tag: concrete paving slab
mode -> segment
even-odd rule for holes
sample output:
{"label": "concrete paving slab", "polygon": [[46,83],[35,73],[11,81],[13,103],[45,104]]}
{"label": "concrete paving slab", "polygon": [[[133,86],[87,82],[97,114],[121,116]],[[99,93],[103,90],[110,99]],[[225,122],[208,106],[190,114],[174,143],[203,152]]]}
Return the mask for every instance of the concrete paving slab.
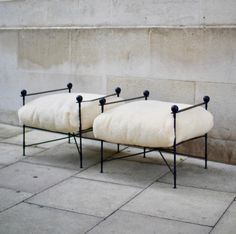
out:
{"label": "concrete paving slab", "polygon": [[207,225],[211,226],[215,225],[217,221],[232,201],[235,195],[230,193],[218,192],[200,189],[185,187],[178,186],[178,189],[173,189],[169,184],[155,183],[134,199],[122,208],[123,210],[161,217],[186,222],[203,225]]}
{"label": "concrete paving slab", "polygon": [[226,212],[222,218],[213,230],[212,233],[213,234],[220,234],[224,233],[231,234],[235,234],[236,230],[236,202],[233,202],[232,204]]}
{"label": "concrete paving slab", "polygon": [[[11,189],[0,188],[0,212],[22,201],[31,196],[33,194],[18,191],[10,190]],[[1,226],[0,228],[0,234],[1,232]]]}
{"label": "concrete paving slab", "polygon": [[89,234],[103,234],[107,233],[126,234],[142,234],[147,233],[160,234],[164,233],[169,234],[177,234],[175,233],[187,234],[191,233],[192,234],[207,234],[212,229],[209,227],[203,226],[186,223],[154,217],[133,213],[122,211],[118,211],[111,216],[103,222],[90,231]]}
{"label": "concrete paving slab", "polygon": [[49,165],[64,168],[71,169],[79,171],[89,167],[90,166],[94,165],[100,161],[100,156],[99,152],[94,151],[87,149],[83,149],[83,168],[80,168],[80,160],[78,152],[75,144],[72,144],[64,143],[62,144],[57,146],[49,149],[38,154],[31,156],[33,157],[28,157],[23,161],[26,161],[34,163],[39,163],[45,165]]}
{"label": "concrete paving slab", "polygon": [[[52,140],[54,139],[66,137],[66,135],[53,133],[42,131],[37,130],[33,130],[33,131],[28,132],[25,134],[26,140],[26,144],[32,144],[44,141]],[[8,143],[22,145],[22,141],[23,137],[21,133],[20,135],[14,136],[16,137],[9,138],[3,141]],[[41,144],[40,147],[49,148],[59,144],[61,144],[66,141],[68,140],[66,139],[64,140],[63,140],[47,143],[45,144]],[[27,149],[29,148],[26,148],[26,155],[28,154]]]}
{"label": "concrete paving slab", "polygon": [[[147,153],[145,158],[144,159],[143,154],[141,154],[137,156],[135,156],[124,158],[126,160],[141,162],[149,163],[153,163],[157,164],[166,165],[158,151],[153,152]],[[133,148],[135,147],[130,147],[124,148],[126,147],[121,145],[120,148],[123,150],[119,153],[114,155],[114,157],[128,156],[132,154],[140,153],[144,150],[143,149]],[[173,164],[173,155],[168,153],[162,153],[168,163],[171,165]],[[187,157],[179,155],[178,155],[176,159],[177,163],[182,163]],[[145,150],[148,151],[148,149]]]}
{"label": "concrete paving slab", "polygon": [[[235,181],[236,173],[236,166],[213,162],[208,161],[208,170],[204,169],[204,160],[192,159],[189,158],[177,167],[177,184],[181,185],[190,186],[201,188],[205,188],[215,190],[227,192],[231,192],[236,194],[236,179]],[[170,173],[159,180],[162,182],[172,183],[173,179],[172,173],[171,175]]]}
{"label": "concrete paving slab", "polygon": [[4,124],[0,123],[0,138],[4,139],[12,137],[17,135],[22,134],[22,128],[20,127]]}
{"label": "concrete paving slab", "polygon": [[[22,146],[9,144],[4,143],[0,143],[0,164],[8,165],[9,164],[16,162],[16,161],[24,159],[25,157],[22,156]],[[27,148],[27,154],[29,155],[33,155],[44,150],[44,149],[37,147],[31,147]]]}
{"label": "concrete paving slab", "polygon": [[161,176],[167,172],[168,172],[168,167],[161,165],[155,165],[148,163],[133,162],[125,160],[113,160],[115,161],[104,162],[104,172],[100,174],[100,164],[90,168],[76,175],[77,177],[105,181],[134,186],[145,187],[151,183],[155,181]]}
{"label": "concrete paving slab", "polygon": [[22,203],[0,214],[0,232],[6,234],[24,234],[28,233],[39,234],[50,234],[54,233],[59,234],[73,234],[84,233],[100,221],[98,218],[69,212],[45,207],[41,207],[34,205],[30,204]]}
{"label": "concrete paving slab", "polygon": [[106,217],[117,209],[122,205],[133,197],[141,189],[122,185],[113,184],[102,182],[76,178],[70,178],[70,179],[33,197],[29,199],[29,202],[34,204],[43,205],[51,207],[55,207],[67,210],[74,211],[85,214],[94,215],[100,217]]}
{"label": "concrete paving slab", "polygon": [[17,163],[1,169],[0,172],[0,186],[7,188],[32,193],[36,193],[71,176],[77,172],[73,170],[62,169],[53,167],[32,164],[30,163],[17,162]]}

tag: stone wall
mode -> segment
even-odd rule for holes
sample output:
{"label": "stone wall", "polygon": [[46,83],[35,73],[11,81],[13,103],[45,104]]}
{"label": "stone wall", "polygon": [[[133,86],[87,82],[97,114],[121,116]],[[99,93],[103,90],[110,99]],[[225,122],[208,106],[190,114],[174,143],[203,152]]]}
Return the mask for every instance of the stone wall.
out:
{"label": "stone wall", "polygon": [[[236,109],[236,31],[235,27],[236,17],[236,1],[171,0],[123,1],[119,0],[81,1],[72,0],[64,1],[0,1],[0,121],[9,123],[18,124],[16,110],[21,106],[20,91],[24,88],[33,92],[58,87],[64,87],[69,81],[74,84],[74,91],[94,92],[107,93],[117,86],[122,88],[123,97],[139,94],[145,89],[149,89],[151,93],[151,98],[177,102],[194,103],[201,101],[204,95],[209,95],[211,99],[209,107],[215,118],[215,125],[210,134],[209,149],[211,159],[236,164]],[[181,148],[200,154],[201,142],[197,141],[193,144]]]}

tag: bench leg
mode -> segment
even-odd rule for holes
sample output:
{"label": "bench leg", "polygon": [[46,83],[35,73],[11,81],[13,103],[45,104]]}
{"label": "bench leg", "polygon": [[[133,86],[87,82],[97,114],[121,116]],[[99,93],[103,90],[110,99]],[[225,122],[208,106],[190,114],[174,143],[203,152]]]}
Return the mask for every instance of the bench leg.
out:
{"label": "bench leg", "polygon": [[25,125],[23,125],[23,156],[25,156],[25,144],[26,146],[25,141]]}
{"label": "bench leg", "polygon": [[101,171],[99,172],[103,173],[103,140],[101,140],[101,152],[99,153],[101,153],[100,157],[101,155],[101,161],[100,159],[101,163]]}
{"label": "bench leg", "polygon": [[[80,158],[80,167],[81,169],[83,165],[82,164],[82,148],[81,145],[82,147],[82,143],[80,146],[81,148],[79,148],[78,145],[75,135],[73,133],[73,137],[78,151]],[[81,143],[83,142],[79,142]]]}
{"label": "bench leg", "polygon": [[121,152],[120,151],[120,144],[117,144],[117,153]]}
{"label": "bench leg", "polygon": [[70,138],[71,136],[69,132],[68,135],[68,143],[70,144],[71,143]]}
{"label": "bench leg", "polygon": [[174,189],[176,189],[176,178],[177,176],[176,173],[177,175],[176,170],[176,139],[174,142],[173,152],[174,158],[174,171],[173,175],[174,179]]}
{"label": "bench leg", "polygon": [[207,169],[208,153],[207,144],[207,135],[206,133],[204,137],[205,141],[205,169]]}
{"label": "bench leg", "polygon": [[143,150],[144,148],[143,157],[144,158],[146,158],[146,148],[144,146]]}

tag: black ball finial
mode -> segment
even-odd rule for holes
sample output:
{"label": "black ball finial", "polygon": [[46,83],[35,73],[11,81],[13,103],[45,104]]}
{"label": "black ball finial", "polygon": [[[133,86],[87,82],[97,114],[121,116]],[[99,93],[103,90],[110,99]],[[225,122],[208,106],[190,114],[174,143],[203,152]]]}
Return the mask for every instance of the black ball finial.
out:
{"label": "black ball finial", "polygon": [[115,91],[117,95],[118,98],[121,92],[121,88],[119,87],[118,86],[115,90]]}
{"label": "black ball finial", "polygon": [[210,97],[208,96],[204,96],[203,99],[204,102],[207,103],[210,101]]}
{"label": "black ball finial", "polygon": [[178,106],[177,105],[173,105],[171,108],[172,112],[176,114],[179,110]]}
{"label": "black ball finial", "polygon": [[105,105],[106,101],[106,99],[105,98],[101,98],[99,101],[99,102],[102,106]]}
{"label": "black ball finial", "polygon": [[72,83],[68,83],[67,86],[69,90],[72,89],[72,85],[73,87]]}
{"label": "black ball finial", "polygon": [[146,100],[147,97],[149,97],[150,92],[147,90],[146,89],[143,93],[143,94]]}
{"label": "black ball finial", "polygon": [[25,89],[21,91],[21,96],[24,97],[27,95],[27,91]]}
{"label": "black ball finial", "polygon": [[83,101],[83,97],[80,95],[79,94],[76,98],[77,102],[80,103]]}

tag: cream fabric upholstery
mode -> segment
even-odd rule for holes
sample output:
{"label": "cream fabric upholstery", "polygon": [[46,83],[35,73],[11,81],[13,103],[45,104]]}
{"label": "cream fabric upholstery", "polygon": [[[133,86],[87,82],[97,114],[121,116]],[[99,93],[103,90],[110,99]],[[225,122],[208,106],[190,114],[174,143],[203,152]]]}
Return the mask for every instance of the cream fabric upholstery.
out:
{"label": "cream fabric upholstery", "polygon": [[[173,116],[171,113],[171,106],[175,104],[179,106],[179,110],[190,106],[191,105],[147,100],[149,101],[139,101],[133,102],[119,106],[100,115],[94,120],[93,128],[94,134],[96,138],[115,143],[134,145],[145,147],[169,147],[173,145],[174,139]],[[183,112],[177,114],[177,143],[199,136],[203,135],[209,131],[213,126],[213,117],[211,113],[207,111],[202,107],[199,107]]]}
{"label": "cream fabric upholstery", "polygon": [[[19,109],[18,114],[20,123],[33,127],[41,128],[49,130],[62,132],[69,133],[78,132],[79,128],[78,105],[76,98],[79,95],[83,96],[83,101],[98,98],[103,96],[98,94],[80,93],[63,93],[61,94],[56,94],[44,96],[36,99],[26,104],[26,105]],[[98,101],[91,102],[82,102],[82,110],[81,114],[82,122],[82,130],[86,129],[91,128],[95,117],[101,113],[101,108]],[[110,101],[120,100],[120,98],[114,97],[110,97],[106,99]],[[109,105],[108,108],[112,108],[112,105]]]}

